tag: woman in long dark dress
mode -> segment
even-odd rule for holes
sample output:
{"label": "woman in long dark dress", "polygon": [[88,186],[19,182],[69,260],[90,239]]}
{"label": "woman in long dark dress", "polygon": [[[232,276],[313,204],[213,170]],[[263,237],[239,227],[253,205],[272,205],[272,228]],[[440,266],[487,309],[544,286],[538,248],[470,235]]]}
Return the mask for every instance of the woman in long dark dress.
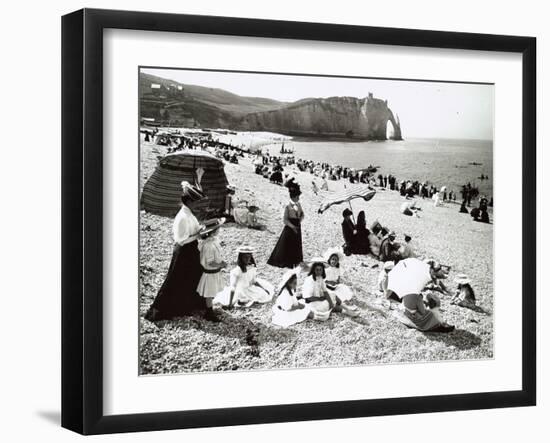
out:
{"label": "woman in long dark dress", "polygon": [[205,299],[199,296],[196,290],[203,271],[200,261],[200,254],[198,248],[198,235],[202,227],[187,205],[204,198],[204,194],[200,190],[186,182],[182,182],[183,193],[182,198],[182,207],[175,218],[173,226],[173,236],[175,244],[171,261],[166,277],[154,301],[145,316],[147,320],[152,321],[165,320],[187,315],[206,309]]}
{"label": "woman in long dark dress", "polygon": [[285,208],[283,220],[285,225],[277,243],[267,263],[273,266],[284,268],[292,268],[303,262],[302,242],[301,223],[304,217],[304,213],[299,202],[301,191],[299,185],[295,183],[289,189],[290,202]]}
{"label": "woman in long dark dress", "polygon": [[352,253],[357,254],[370,254],[370,243],[369,238],[370,232],[366,226],[366,219],[364,211],[360,211],[357,218],[356,227],[355,244]]}

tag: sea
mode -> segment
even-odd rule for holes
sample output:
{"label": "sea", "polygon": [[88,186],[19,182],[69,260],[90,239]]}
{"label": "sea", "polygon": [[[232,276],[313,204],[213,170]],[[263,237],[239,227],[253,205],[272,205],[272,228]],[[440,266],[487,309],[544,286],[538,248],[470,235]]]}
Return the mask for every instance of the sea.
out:
{"label": "sea", "polygon": [[[302,138],[296,138],[285,141],[285,148],[294,149],[295,158],[300,158],[361,169],[370,165],[378,167],[376,174],[392,174],[399,180],[416,180],[433,184],[437,187],[446,186],[448,190],[453,190],[459,193],[462,185],[470,183],[490,198],[493,194],[493,142],[489,140],[431,139],[409,139],[401,141],[372,141],[364,142],[333,140],[329,141],[325,140]],[[272,155],[278,154],[277,145],[272,145],[269,150]],[[481,181],[481,175],[489,177]]]}

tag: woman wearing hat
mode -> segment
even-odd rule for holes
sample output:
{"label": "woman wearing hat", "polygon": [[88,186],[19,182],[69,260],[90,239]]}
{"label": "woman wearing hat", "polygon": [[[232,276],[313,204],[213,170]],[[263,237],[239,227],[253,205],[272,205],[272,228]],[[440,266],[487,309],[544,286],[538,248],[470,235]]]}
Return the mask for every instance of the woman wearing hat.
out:
{"label": "woman wearing hat", "polygon": [[257,277],[257,270],[253,255],[254,251],[249,245],[243,245],[237,251],[238,254],[237,265],[230,273],[229,285],[216,295],[214,299],[214,303],[229,307],[237,306],[244,307],[248,307],[255,303],[266,303],[272,301],[274,290],[273,285],[266,281]]}
{"label": "woman wearing hat", "polygon": [[284,268],[293,268],[300,264],[303,260],[302,242],[301,223],[304,218],[304,213],[299,201],[301,193],[300,186],[296,183],[289,188],[290,202],[286,205],[283,218],[284,224],[284,228],[274,249],[267,263],[273,266]]}
{"label": "woman wearing hat", "polygon": [[202,199],[204,195],[201,190],[185,181],[182,181],[182,206],[174,220],[172,233],[175,244],[171,261],[166,277],[154,301],[145,316],[148,321],[164,320],[187,315],[205,308],[205,300],[197,294],[197,286],[202,274],[198,244],[199,233],[202,227],[188,206]]}
{"label": "woman wearing hat", "polygon": [[278,326],[287,327],[302,322],[309,318],[313,318],[313,314],[309,308],[298,301],[296,294],[299,272],[299,268],[287,271],[282,278],[277,298],[272,310],[273,312],[272,323]]}
{"label": "woman wearing hat", "polygon": [[221,271],[227,265],[223,260],[221,246],[217,238],[218,229],[224,224],[225,218],[215,219],[205,223],[205,230],[201,231],[200,235],[203,240],[199,245],[200,258],[200,262],[203,269],[203,273],[197,287],[198,294],[205,299],[206,307],[207,308],[205,318],[212,321],[219,321],[212,308],[212,300],[224,287]]}

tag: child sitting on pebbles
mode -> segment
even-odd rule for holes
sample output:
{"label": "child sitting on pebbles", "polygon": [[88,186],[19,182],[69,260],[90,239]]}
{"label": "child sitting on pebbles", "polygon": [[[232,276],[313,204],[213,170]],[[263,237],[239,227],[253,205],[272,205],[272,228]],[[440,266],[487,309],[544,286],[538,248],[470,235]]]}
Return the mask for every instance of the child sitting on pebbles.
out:
{"label": "child sitting on pebbles", "polygon": [[473,290],[471,286],[471,282],[467,275],[463,274],[459,274],[455,280],[458,286],[456,291],[450,303],[463,307],[471,309],[476,309],[476,298]]}
{"label": "child sitting on pebbles", "polygon": [[328,289],[334,292],[339,300],[343,302],[351,300],[353,296],[353,292],[351,288],[341,282],[343,271],[341,263],[345,256],[341,248],[334,247],[327,250],[324,254],[324,258],[328,265],[325,271],[326,275],[325,283]]}
{"label": "child sitting on pebbles", "polygon": [[326,268],[328,265],[323,258],[314,258],[308,276],[305,280],[302,289],[302,297],[305,302],[307,307],[313,312],[314,319],[322,321],[327,321],[332,311],[336,312],[340,312],[353,317],[358,315],[356,308],[342,304],[335,293],[327,288],[325,281],[326,277]]}
{"label": "child sitting on pebbles", "polygon": [[389,278],[388,275],[390,271],[395,267],[394,262],[390,261],[386,261],[383,266],[379,274],[375,291],[376,294],[382,296],[386,296],[387,291],[388,287],[388,282]]}
{"label": "child sitting on pebbles", "polygon": [[296,269],[287,271],[283,276],[277,298],[272,310],[273,312],[272,323],[285,328],[304,321],[309,318],[315,318],[309,307],[304,304],[299,302],[296,296],[297,287],[300,270],[297,267]]}
{"label": "child sitting on pebbles", "polygon": [[248,307],[255,303],[267,303],[272,300],[274,291],[273,285],[266,281],[257,277],[257,271],[255,262],[253,257],[254,249],[247,245],[243,245],[237,251],[238,255],[237,266],[230,273],[230,278],[229,285],[216,295],[214,299],[214,303],[230,308],[234,306],[244,307]]}

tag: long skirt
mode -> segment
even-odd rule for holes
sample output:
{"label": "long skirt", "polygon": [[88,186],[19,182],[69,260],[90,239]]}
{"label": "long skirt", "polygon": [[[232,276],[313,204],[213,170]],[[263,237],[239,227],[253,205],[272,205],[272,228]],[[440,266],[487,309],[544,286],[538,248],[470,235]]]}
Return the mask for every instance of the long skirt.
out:
{"label": "long skirt", "polygon": [[307,306],[305,306],[300,309],[296,309],[288,311],[282,309],[277,306],[273,306],[272,311],[273,312],[272,323],[275,325],[285,328],[304,321],[307,319],[311,309]]}
{"label": "long skirt", "polygon": [[423,315],[418,312],[412,313],[406,310],[405,309],[404,316],[409,322],[406,321],[404,322],[407,326],[412,327],[424,332],[429,331],[441,324],[441,320],[440,315],[438,311],[427,310]]}
{"label": "long skirt", "polygon": [[237,287],[234,293],[232,302],[230,306],[231,292],[231,288],[227,286],[215,296],[213,303],[225,306],[248,307],[252,306],[255,303],[262,304],[271,302],[273,300],[274,288],[272,284],[258,277],[256,281],[259,286],[255,285],[251,285],[245,288]]}
{"label": "long skirt", "polygon": [[302,243],[302,235],[299,219],[290,219],[291,223],[297,228],[297,232],[294,232],[290,227],[285,226],[276,245],[275,246],[267,263],[270,265],[282,268],[293,268],[300,264],[303,260]]}
{"label": "long skirt", "polygon": [[147,319],[153,321],[169,319],[192,314],[194,312],[205,309],[206,306],[204,298],[200,297],[197,292],[197,286],[199,282],[203,271],[200,262],[200,254],[198,250],[198,242],[194,241],[182,246],[175,244],[172,257],[166,277],[159,291],[146,316]]}

